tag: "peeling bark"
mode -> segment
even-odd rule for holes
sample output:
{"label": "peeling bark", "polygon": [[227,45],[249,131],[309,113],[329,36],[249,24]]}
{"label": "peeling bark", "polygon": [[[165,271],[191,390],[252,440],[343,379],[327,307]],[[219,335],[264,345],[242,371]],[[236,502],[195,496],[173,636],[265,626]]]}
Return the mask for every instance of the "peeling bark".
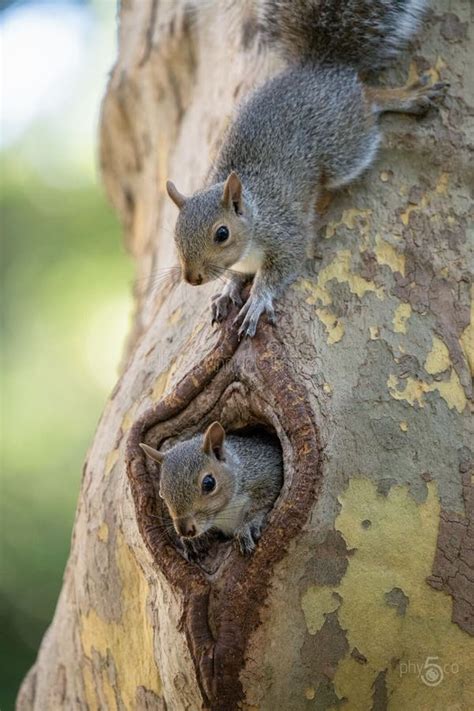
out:
{"label": "peeling bark", "polygon": [[[231,314],[219,342],[206,359],[184,377],[171,393],[135,423],[128,439],[127,460],[140,531],[156,563],[172,587],[181,591],[184,602],[182,625],[192,656],[197,679],[206,707],[224,710],[235,707],[244,698],[239,676],[249,638],[259,621],[258,612],[265,600],[274,567],[285,557],[292,539],[300,532],[307,519],[320,484],[319,441],[304,388],[293,380],[284,349],[267,326],[251,341],[240,344],[232,324],[236,312]],[[157,448],[170,437],[202,430],[217,418],[230,431],[259,423],[273,428],[281,440],[285,465],[285,485],[256,552],[247,559],[234,550],[217,566],[218,553],[213,556],[211,569],[186,562],[178,550],[178,543],[163,526],[167,509],[157,496],[154,467],[148,473],[146,458],[138,444],[148,440]]]}
{"label": "peeling bark", "polygon": [[[120,7],[120,49],[102,110],[101,162],[108,193],[124,224],[126,243],[137,264],[136,313],[121,377],[105,409],[85,466],[70,556],[55,616],[18,698],[19,711],[58,709],[286,709],[425,709],[463,711],[474,707],[473,661],[474,605],[471,421],[473,342],[469,223],[473,178],[472,5],[464,0],[438,0],[418,46],[386,79],[400,82],[424,72],[452,84],[444,107],[421,120],[398,116],[385,120],[385,142],[377,164],[360,183],[336,195],[317,243],[317,255],[278,305],[278,326],[262,326],[253,342],[238,343],[230,322],[214,331],[209,322],[209,297],[219,288],[216,283],[195,289],[178,284],[170,267],[176,262],[171,235],[176,209],[163,195],[168,176],[188,193],[200,186],[237,100],[281,68],[281,61],[258,40],[257,1],[188,4],[183,0],[126,0]],[[216,416],[232,429],[258,425],[269,427],[282,442],[286,481],[255,554],[245,560],[227,543],[216,544],[202,565],[188,563],[161,523],[166,514],[155,494],[158,472],[142,458],[138,442],[165,443],[199,432]],[[441,667],[442,681],[432,684],[434,665]]]}

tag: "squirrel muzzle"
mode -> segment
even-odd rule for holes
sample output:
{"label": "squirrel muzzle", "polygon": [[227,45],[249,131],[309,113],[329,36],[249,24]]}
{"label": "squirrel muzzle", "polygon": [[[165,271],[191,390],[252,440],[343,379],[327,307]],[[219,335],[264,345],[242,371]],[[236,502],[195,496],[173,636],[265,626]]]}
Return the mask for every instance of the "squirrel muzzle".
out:
{"label": "squirrel muzzle", "polygon": [[186,519],[176,520],[175,519],[174,524],[177,532],[179,536],[189,538],[195,537],[198,533],[196,525],[193,518],[184,518]]}
{"label": "squirrel muzzle", "polygon": [[202,271],[197,269],[185,268],[183,272],[183,277],[186,282],[190,284],[195,286],[200,285],[204,282],[204,277]]}

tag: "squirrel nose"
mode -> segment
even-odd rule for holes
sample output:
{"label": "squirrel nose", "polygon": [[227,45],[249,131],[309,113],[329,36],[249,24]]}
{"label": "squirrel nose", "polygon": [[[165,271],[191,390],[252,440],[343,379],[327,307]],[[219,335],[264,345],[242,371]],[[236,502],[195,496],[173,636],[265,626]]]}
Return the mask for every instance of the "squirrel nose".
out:
{"label": "squirrel nose", "polygon": [[186,521],[179,524],[179,532],[181,536],[188,537],[193,537],[197,534],[195,523]]}
{"label": "squirrel nose", "polygon": [[203,281],[203,277],[201,273],[200,272],[196,274],[195,274],[190,271],[186,270],[184,276],[185,281],[192,285],[201,285]]}

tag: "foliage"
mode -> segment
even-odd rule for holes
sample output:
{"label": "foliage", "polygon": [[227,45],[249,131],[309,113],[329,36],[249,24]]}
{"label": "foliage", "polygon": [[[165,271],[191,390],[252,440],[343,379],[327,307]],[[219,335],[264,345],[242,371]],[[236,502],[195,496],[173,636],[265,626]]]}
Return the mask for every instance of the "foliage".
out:
{"label": "foliage", "polygon": [[4,291],[3,445],[2,522],[2,572],[0,598],[2,674],[0,708],[12,708],[19,682],[33,662],[39,642],[53,614],[68,550],[82,463],[104,401],[116,377],[116,367],[128,320],[131,265],[122,252],[119,228],[98,187],[86,181],[80,186],[53,187],[25,167],[11,150],[4,161],[1,203],[3,250],[1,279]]}

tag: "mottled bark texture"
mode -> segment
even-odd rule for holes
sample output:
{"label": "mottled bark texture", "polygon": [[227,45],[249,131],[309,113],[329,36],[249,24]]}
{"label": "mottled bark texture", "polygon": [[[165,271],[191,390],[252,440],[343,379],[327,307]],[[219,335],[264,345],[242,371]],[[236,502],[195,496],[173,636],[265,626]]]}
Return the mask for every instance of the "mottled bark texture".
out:
{"label": "mottled bark texture", "polygon": [[[126,240],[137,265],[136,312],[123,373],[103,415],[85,468],[70,556],[55,617],[19,696],[18,709],[211,709],[294,710],[311,709],[465,711],[474,708],[472,442],[469,437],[473,328],[470,322],[470,259],[468,227],[473,171],[472,4],[467,0],[438,0],[415,50],[383,80],[402,83],[424,73],[452,84],[444,106],[421,120],[398,115],[385,119],[385,143],[375,167],[360,182],[334,198],[317,243],[317,255],[280,303],[276,329],[263,325],[255,341],[239,344],[229,324],[215,332],[209,320],[209,299],[220,284],[197,288],[179,285],[165,269],[176,261],[171,235],[176,209],[163,193],[168,176],[186,193],[200,186],[237,100],[280,68],[282,62],[258,40],[257,0],[200,2],[192,13],[184,0],[123,0],[121,4],[119,57],[111,77],[102,113],[102,166],[109,194],[125,226]],[[267,424],[281,440],[285,462],[285,485],[255,555],[245,560],[225,542],[200,566],[185,562],[162,526],[163,511],[153,492],[157,472],[143,460],[137,445],[142,437],[155,444],[199,431],[217,415],[229,428]]]}

